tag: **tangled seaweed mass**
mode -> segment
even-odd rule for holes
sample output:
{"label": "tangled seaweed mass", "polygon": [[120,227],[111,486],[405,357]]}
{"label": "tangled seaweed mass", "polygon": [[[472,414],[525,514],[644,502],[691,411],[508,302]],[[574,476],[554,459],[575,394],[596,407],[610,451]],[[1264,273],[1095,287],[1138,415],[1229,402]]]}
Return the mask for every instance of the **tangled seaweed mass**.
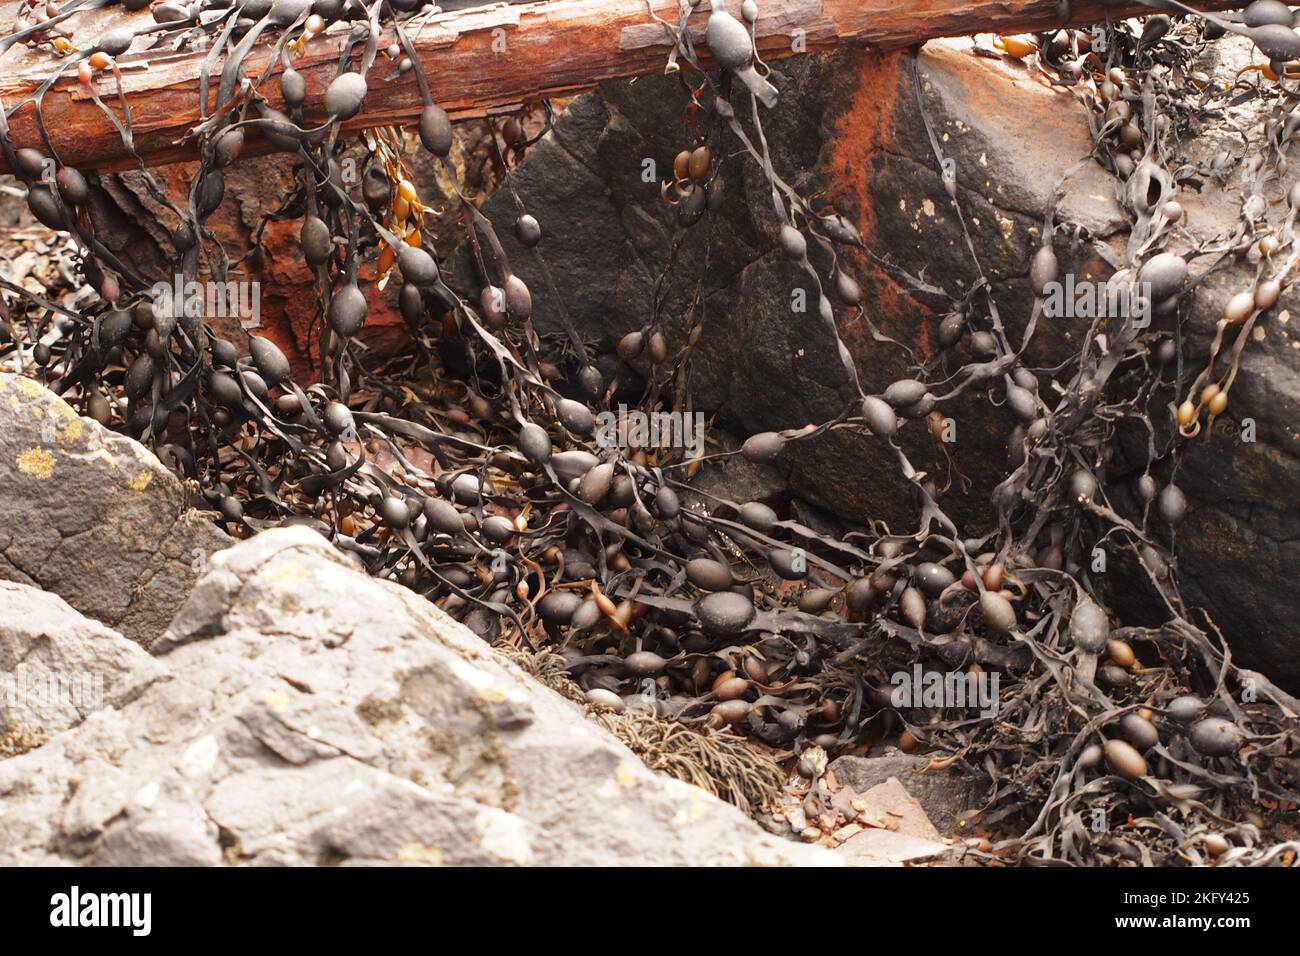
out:
{"label": "tangled seaweed mass", "polygon": [[[839,250],[855,246],[914,288],[949,298],[937,357],[879,394],[866,394],[844,343],[838,350],[857,397],[831,422],[751,436],[736,454],[759,463],[830,429],[864,433],[915,493],[916,523],[904,531],[875,522],[833,538],[758,503],[711,497],[707,509],[682,504],[698,462],[678,450],[599,440],[598,418],[616,387],[563,314],[568,339],[550,352],[534,329],[531,291],[510,265],[491,223],[470,201],[461,204],[479,287],[454,289],[429,232],[432,216],[403,167],[399,129],[360,133],[368,159],[356,184],[341,176],[342,122],[359,113],[383,57],[420,86],[419,142],[455,183],[453,128],[411,44],[431,9],[413,0],[169,0],[153,7],[154,26],[81,37],[69,18],[109,0],[27,1],[0,51],[18,42],[52,51],[56,68],[29,100],[6,104],[0,142],[38,220],[73,236],[92,295],[71,310],[3,281],[0,352],[98,421],[146,442],[236,534],[287,523],[310,525],[379,574],[426,596],[486,639],[549,655],[596,712],[651,708],[696,735],[753,739],[782,759],[819,747],[833,755],[884,739],[987,774],[992,787],[978,817],[996,838],[981,856],[994,862],[1291,865],[1300,842],[1281,842],[1259,808],[1300,799],[1300,704],[1260,674],[1238,668],[1208,615],[1186,605],[1179,593],[1174,533],[1189,504],[1175,482],[1183,446],[1225,412],[1250,331],[1295,276],[1300,182],[1285,191],[1288,150],[1300,126],[1295,94],[1275,82],[1300,55],[1289,7],[1259,0],[1238,15],[1203,16],[1180,3],[1147,4],[1166,12],[1089,31],[1066,29],[996,43],[1072,93],[1096,146],[1057,186],[1058,207],[1076,170],[1095,162],[1113,172],[1132,230],[1110,287],[1140,290],[1157,316],[1185,315],[1199,280],[1224,261],[1256,262],[1256,281],[1229,301],[1202,369],[1185,373],[1181,336],[1126,320],[1079,335],[1077,354],[1057,368],[1029,368],[1023,361],[1060,270],[1051,238],[1074,227],[1049,215],[1028,271],[1038,295],[1020,341],[1012,341],[986,279],[954,294],[875,255],[850,220],[803,197],[773,166],[761,119],[778,94],[755,48],[753,0],[735,18],[714,0],[704,41],[721,70],[703,70],[687,21],[699,0],[663,26],[695,130],[661,189],[679,224],[668,270],[701,272],[683,341],[670,341],[657,293],[640,328],[617,343],[619,360],[650,360],[640,412],[693,415],[690,362],[705,321],[702,265],[678,260],[682,238],[717,210],[724,186],[714,157],[740,151],[762,170],[779,223],[776,245],[809,276],[819,319],[838,343],[837,313],[866,316],[859,284],[840,263]],[[319,381],[295,382],[286,356],[265,337],[238,346],[215,336],[200,312],[158,302],[155,282],[119,259],[89,224],[86,177],[61,163],[40,120],[43,94],[71,73],[114,121],[133,156],[130,111],[112,97],[117,57],[139,41],[172,48],[206,42],[196,140],[201,160],[182,209],[154,183],[153,197],[174,215],[175,275],[185,282],[238,277],[253,254],[232,260],[204,223],[223,201],[224,176],[252,131],[297,159],[297,188],[267,220],[301,220],[301,250],[319,293]],[[947,409],[982,394],[1015,413],[1013,469],[995,489],[993,531],[970,538],[943,512],[937,480],[913,464],[895,439],[903,428],[942,434]],[[1249,185],[1235,233],[1181,255],[1164,248],[1182,220],[1180,144],[1231,94],[1268,102],[1263,148],[1245,160]],[[363,255],[401,283],[399,302],[419,354],[399,367],[375,365],[353,342],[368,313],[358,274]],[[991,715],[894,704],[887,675],[917,666],[946,673],[998,675]],[[1160,627],[1127,626],[1109,611],[1089,559],[1100,543],[1131,552],[1166,610]],[[292,64],[314,35],[347,35],[321,127],[303,128],[304,81]],[[1246,35],[1269,61],[1259,82],[1218,89],[1190,64],[1226,31]],[[1105,471],[1120,425],[1137,425],[1148,438],[1137,494],[1116,496]],[[466,410],[440,405],[429,356],[450,341],[464,354]],[[505,177],[517,211],[514,234],[544,268],[545,226],[529,214]],[[963,215],[962,173],[931,128],[930,141],[955,214]],[[14,149],[6,131],[17,112],[33,110],[46,147]],[[246,76],[241,64],[260,40],[282,68]],[[272,110],[258,90],[276,81],[289,112]],[[519,154],[530,144],[514,119],[503,138]],[[978,359],[961,365],[952,349],[964,339]],[[1097,810],[1124,827],[1091,827]]]}

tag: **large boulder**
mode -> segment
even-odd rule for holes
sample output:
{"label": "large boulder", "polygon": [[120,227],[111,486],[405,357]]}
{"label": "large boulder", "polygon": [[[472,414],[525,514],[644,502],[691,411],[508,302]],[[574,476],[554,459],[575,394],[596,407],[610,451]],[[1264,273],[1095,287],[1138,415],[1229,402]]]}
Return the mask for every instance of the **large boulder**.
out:
{"label": "large boulder", "polygon": [[0,372],[0,578],[26,584],[57,594],[79,611],[147,647],[163,632],[207,560],[232,540],[205,515],[189,507],[189,496],[180,481],[139,443],[102,428],[34,380]]}
{"label": "large boulder", "polygon": [[829,852],[772,837],[734,808],[693,787],[653,772],[569,701],[537,683],[427,601],[391,582],[372,579],[312,531],[293,528],[267,531],[218,554],[153,652],[169,679],[153,682],[135,698],[98,711],[29,753],[0,762],[0,864],[180,865],[185,864],[506,864],[656,865],[836,863]]}
{"label": "large boulder", "polygon": [[51,735],[77,725],[90,714],[107,707],[123,707],[141,694],[149,685],[165,676],[167,670],[137,645],[101,623],[84,617],[56,595],[16,582],[0,581],[0,712],[0,734],[14,728],[41,735]]}
{"label": "large boulder", "polygon": [[[973,55],[969,39],[930,43],[917,55],[844,51],[777,64],[781,103],[762,116],[775,170],[826,211],[837,210],[859,225],[870,253],[840,248],[841,260],[864,288],[865,317],[836,301],[836,320],[867,391],[877,391],[938,357],[937,330],[947,304],[907,275],[960,295],[979,275],[943,182],[924,120],[956,166],[961,206],[980,260],[1013,341],[1023,329],[1033,300],[1026,273],[1049,209],[1066,228],[1054,240],[1063,271],[1105,280],[1128,239],[1119,181],[1095,162],[1075,166],[1093,150],[1085,113],[1068,92],[1018,61]],[[702,336],[690,359],[693,403],[737,436],[824,421],[840,413],[853,395],[832,338],[813,313],[791,313],[792,291],[810,282],[777,248],[770,189],[751,158],[731,148],[721,168],[725,189],[721,210],[689,230],[662,289],[655,286],[675,247],[675,212],[660,201],[659,181],[669,177],[673,155],[691,143],[683,125],[685,99],[676,76],[608,84],[576,100],[513,175],[514,190],[543,226],[542,251],[563,303],[552,297],[538,261],[511,235],[515,200],[504,190],[486,204],[514,266],[534,294],[534,320],[557,335],[561,304],[581,335],[607,355],[622,334],[645,325],[657,291],[664,303],[661,315],[674,346],[686,338],[684,317],[700,286],[705,313]],[[1300,615],[1300,593],[1284,584],[1300,574],[1299,513],[1290,490],[1300,485],[1294,425],[1300,406],[1300,353],[1286,326],[1300,299],[1289,290],[1243,354],[1225,432],[1185,446],[1177,478],[1192,506],[1178,542],[1179,574],[1187,598],[1204,605],[1230,638],[1236,657],[1293,689],[1300,687],[1294,620]],[[789,446],[776,464],[791,493],[858,525],[877,518],[898,531],[915,523],[915,502],[891,455],[861,436],[835,431]],[[943,508],[973,534],[992,530],[991,489],[1008,470],[1012,411],[969,393],[943,411],[957,422],[954,464],[973,481],[966,491],[957,480],[942,498]],[[1197,183],[1178,194],[1190,217],[1172,249],[1233,232],[1241,205],[1240,171],[1226,185],[1204,173],[1215,153],[1258,124],[1260,105],[1246,103],[1230,111],[1239,128],[1203,129],[1181,142]],[[1253,282],[1255,263],[1229,261],[1199,286],[1192,317],[1183,326],[1188,375],[1199,372],[1225,298]],[[1076,351],[1087,319],[1041,322],[1027,362],[1046,369]],[[1119,555],[1112,555],[1112,602],[1134,623],[1158,623],[1162,606],[1148,594],[1133,593]],[[913,422],[899,434],[912,459],[943,481],[948,467],[921,423]],[[1212,47],[1204,67],[1230,79],[1245,42],[1229,39]],[[1142,460],[1123,451],[1104,466],[1122,484]],[[1257,442],[1239,441],[1239,424],[1254,419]],[[640,175],[652,158],[659,177],[648,183]],[[1280,200],[1290,183],[1270,185],[1270,199]]]}

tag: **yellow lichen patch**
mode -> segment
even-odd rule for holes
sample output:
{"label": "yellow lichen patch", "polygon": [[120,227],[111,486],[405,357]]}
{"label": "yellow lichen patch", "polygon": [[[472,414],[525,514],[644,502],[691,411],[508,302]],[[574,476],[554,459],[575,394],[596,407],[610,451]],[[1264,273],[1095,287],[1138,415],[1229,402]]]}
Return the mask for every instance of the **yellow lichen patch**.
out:
{"label": "yellow lichen patch", "polygon": [[711,812],[712,807],[706,793],[692,787],[690,792],[687,796],[687,806],[674,815],[673,824],[679,826],[695,821]]}
{"label": "yellow lichen patch", "polygon": [[399,862],[408,864],[441,865],[443,857],[442,851],[438,848],[416,843],[407,843],[400,848],[397,858]]}
{"label": "yellow lichen patch", "polygon": [[62,402],[49,404],[51,416],[57,419],[62,419],[62,427],[58,435],[58,439],[61,443],[74,442],[80,439],[84,428],[82,420],[70,406]]}
{"label": "yellow lichen patch", "polygon": [[456,657],[450,664],[455,676],[471,686],[479,698],[489,703],[500,703],[511,699],[510,688],[499,683],[493,675]]}
{"label": "yellow lichen patch", "polygon": [[615,778],[619,787],[626,789],[634,787],[639,783],[636,775],[634,766],[626,761],[621,761],[616,770]]}
{"label": "yellow lichen patch", "polygon": [[305,569],[299,563],[292,561],[285,561],[277,564],[266,573],[268,580],[275,585],[287,585],[304,580],[307,576]]}
{"label": "yellow lichen patch", "polygon": [[45,389],[33,380],[23,377],[17,377],[12,379],[15,389],[33,399],[40,399],[48,395]]}
{"label": "yellow lichen patch", "polygon": [[43,449],[34,447],[22,452],[17,456],[16,462],[18,469],[21,473],[35,477],[40,480],[46,480],[51,477],[54,465],[54,457],[52,453]]}
{"label": "yellow lichen patch", "polygon": [[165,472],[165,470],[156,457],[147,449],[142,445],[136,442],[129,442],[126,446],[127,450],[134,456],[137,461],[147,469]]}
{"label": "yellow lichen patch", "polygon": [[67,423],[59,436],[59,440],[64,443],[70,443],[79,441],[83,433],[84,427],[80,418],[75,418]]}
{"label": "yellow lichen patch", "polygon": [[132,491],[139,492],[147,488],[152,481],[153,476],[151,472],[146,471],[139,474],[130,480],[129,485]]}

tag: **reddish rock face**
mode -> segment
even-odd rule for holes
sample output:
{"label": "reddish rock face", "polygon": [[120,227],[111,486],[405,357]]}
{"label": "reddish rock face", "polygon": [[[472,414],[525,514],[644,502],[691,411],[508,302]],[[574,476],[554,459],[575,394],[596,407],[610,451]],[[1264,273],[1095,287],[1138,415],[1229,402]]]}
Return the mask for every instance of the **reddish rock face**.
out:
{"label": "reddish rock face", "polygon": [[[875,249],[879,222],[869,193],[875,158],[897,150],[898,129],[895,114],[900,87],[912,58],[903,52],[884,55],[864,53],[855,56],[861,69],[856,72],[856,83],[834,122],[835,137],[828,140],[824,165],[829,181],[826,199],[847,215],[853,215],[868,247]],[[928,360],[933,353],[928,323],[916,319],[933,315],[928,308],[864,253],[852,250],[846,254],[864,285],[875,293],[867,299],[873,318],[916,338],[916,344]],[[841,328],[841,335],[857,357],[870,354],[870,337],[861,324],[851,320]]]}
{"label": "reddish rock face", "polygon": [[[242,264],[247,280],[260,283],[260,328],[258,333],[273,339],[291,361],[295,377],[310,379],[319,368],[321,318],[313,273],[303,261],[298,247],[303,211],[295,208],[281,221],[263,219],[278,212],[294,188],[295,161],[285,153],[240,160],[226,169],[225,199],[206,223],[232,260],[247,257]],[[138,172],[102,175],[93,194],[92,215],[101,234],[116,236],[107,243],[119,256],[150,277],[171,281],[162,270],[174,251],[168,231],[178,223],[175,216],[152,196]],[[460,201],[440,164],[432,163],[416,142],[409,142],[402,160],[424,203],[435,210],[428,224],[433,240],[429,250],[442,257],[465,240]],[[382,291],[378,287],[374,247],[364,253],[358,279],[368,302],[367,321],[359,339],[377,358],[398,354],[410,346],[410,335],[396,303],[401,280],[395,271]],[[483,121],[458,123],[451,158],[461,179],[461,189],[474,196],[491,191],[502,173]],[[189,181],[198,168],[197,163],[178,163],[150,170],[171,201],[181,208],[188,202]],[[210,316],[210,325],[245,351],[245,332],[237,321]],[[539,107],[524,114],[523,129],[530,138],[542,129],[544,113]],[[365,168],[360,144],[351,153],[357,172]],[[356,199],[360,200],[359,178],[344,176]],[[254,241],[260,234],[262,250],[248,255]]]}
{"label": "reddish rock face", "polygon": [[[243,280],[259,282],[259,334],[274,340],[290,360],[295,377],[309,379],[318,367],[321,319],[313,275],[297,248],[302,214],[262,225],[262,218],[276,212],[293,187],[293,162],[288,156],[266,156],[237,163],[226,170],[225,200],[206,223],[232,260],[247,255],[260,228],[262,247],[243,262]],[[137,172],[101,177],[92,211],[98,227],[112,222],[121,236],[117,252],[143,272],[162,281],[171,281],[161,266],[173,253],[168,231],[177,219],[150,195]],[[410,340],[396,304],[396,285],[392,283],[382,291],[376,288],[374,257],[361,267],[360,280],[368,301],[368,320],[360,340],[380,354],[399,352]],[[188,200],[188,185],[198,164],[180,163],[151,170],[173,203],[183,207]],[[246,332],[234,318],[211,317],[210,323],[216,332],[246,351]]]}

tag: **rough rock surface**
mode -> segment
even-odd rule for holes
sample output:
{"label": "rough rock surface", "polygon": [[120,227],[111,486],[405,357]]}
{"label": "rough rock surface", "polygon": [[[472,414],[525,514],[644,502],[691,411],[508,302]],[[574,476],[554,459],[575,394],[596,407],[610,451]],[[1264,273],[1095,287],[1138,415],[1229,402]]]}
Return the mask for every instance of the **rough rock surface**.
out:
{"label": "rough rock surface", "polygon": [[939,832],[950,833],[962,812],[979,808],[982,782],[973,776],[963,774],[959,765],[924,775],[913,772],[922,770],[929,762],[928,758],[899,754],[874,757],[839,757],[830,764],[829,770],[840,784],[858,792],[868,791],[896,777],[908,793],[918,802]]}
{"label": "rough rock surface", "polygon": [[[250,236],[259,235],[262,248],[243,263],[245,278],[260,283],[255,334],[269,338],[284,351],[298,380],[310,380],[319,360],[317,334],[319,316],[314,274],[299,252],[300,219],[266,220],[295,188],[297,159],[287,154],[278,153],[243,160],[225,168],[226,198],[205,224],[228,249],[250,250]],[[146,276],[171,275],[168,263],[178,254],[171,239],[176,217],[153,193],[160,186],[173,203],[186,204],[198,163],[182,162],[150,169],[148,179],[138,170],[91,175],[91,198],[87,208],[97,234],[117,256]],[[367,321],[359,339],[378,355],[390,355],[410,347],[409,331],[397,305],[398,282],[379,290],[374,257],[361,262],[359,277],[367,299]],[[433,224],[435,247],[448,249],[463,240],[464,230],[458,212],[459,199],[451,189],[441,164],[432,163],[417,141],[406,152],[407,172],[423,198],[447,212]],[[482,188],[485,128],[483,122],[456,123],[452,158],[472,192]],[[254,316],[208,316],[211,329],[245,354]],[[366,149],[356,142],[344,157],[346,178],[355,185],[351,169],[364,169]],[[0,196],[0,221],[4,220],[5,206]],[[25,202],[16,207],[29,216]]]}
{"label": "rough rock surface", "polygon": [[186,489],[152,454],[137,442],[106,430],[36,382],[12,374],[0,373],[0,577],[52,591],[84,614],[111,627],[147,648],[165,629],[205,561],[232,540],[206,517],[188,507]]}
{"label": "rough rock surface", "polygon": [[[1287,293],[1245,352],[1228,416],[1233,432],[1188,445],[1177,477],[1192,506],[1179,540],[1180,579],[1190,600],[1206,606],[1231,639],[1235,656],[1294,690],[1300,686],[1300,657],[1295,651],[1300,592],[1284,584],[1300,575],[1300,510],[1286,490],[1300,485],[1295,422],[1300,421],[1300,351],[1287,326],[1300,298]],[[689,144],[679,80],[672,76],[611,84],[574,100],[549,137],[534,148],[513,177],[517,193],[543,226],[542,251],[569,314],[583,337],[607,354],[621,335],[648,322],[653,287],[673,248],[674,214],[658,197],[676,152]],[[781,103],[763,119],[776,170],[797,188],[860,224],[868,249],[894,265],[959,293],[977,277],[916,105],[911,54],[844,53],[777,64]],[[665,289],[664,320],[671,342],[684,340],[683,316],[702,276],[706,315],[690,378],[696,407],[737,435],[822,421],[840,412],[850,394],[831,339],[814,317],[791,313],[791,293],[808,279],[777,252],[770,193],[750,158],[736,155],[723,162],[725,194],[721,211],[690,230]],[[1091,148],[1085,117],[1067,90],[1050,88],[1023,63],[972,55],[969,39],[927,44],[917,60],[924,104],[945,152],[957,162],[962,207],[1004,320],[1015,338],[1029,313],[1028,262],[1061,179]],[[909,350],[875,339],[858,313],[835,302],[840,334],[856,359],[864,388],[877,391],[936,355],[937,327],[946,304],[859,251],[840,252],[861,283],[871,322]],[[777,463],[793,494],[859,524],[873,517],[904,528],[915,518],[913,504],[891,457],[862,438],[838,432],[788,448]],[[1007,467],[1012,414],[980,396],[945,411],[957,420],[956,466],[975,480],[969,492],[948,491],[943,507],[971,531],[988,530],[991,486]],[[1074,172],[1057,218],[1070,226],[1054,240],[1064,271],[1104,279],[1112,270],[1092,246],[1072,240],[1075,226],[1120,252],[1126,235],[1118,181],[1094,162]],[[1226,267],[1199,287],[1194,315],[1185,325],[1189,374],[1196,374],[1226,297],[1252,280],[1255,266],[1244,262]],[[1231,233],[1241,200],[1240,169],[1226,185],[1205,176],[1202,188],[1180,190],[1192,237]],[[486,203],[515,267],[533,292],[536,319],[556,330],[557,310],[536,261],[512,236],[513,200],[503,191]],[[1028,359],[1045,368],[1074,350],[1086,320],[1064,320],[1042,329]],[[915,422],[899,433],[914,460],[942,477],[947,465]],[[1113,602],[1141,624],[1156,605],[1124,588],[1130,577],[1117,559]],[[1207,135],[1183,142],[1193,160],[1208,158],[1225,144]],[[1256,419],[1259,441],[1242,444],[1235,432],[1243,417]],[[1121,478],[1137,463],[1123,454],[1106,467]],[[638,173],[653,158],[659,179],[646,183]],[[1270,199],[1283,197],[1290,182],[1271,187]],[[1214,55],[1234,56],[1231,39]]]}
{"label": "rough rock surface", "polygon": [[0,732],[17,725],[51,735],[74,726],[98,709],[125,706],[167,671],[137,645],[100,623],[84,617],[56,595],[15,582],[0,582]]}
{"label": "rough rock surface", "polygon": [[268,531],[218,554],[154,652],[168,679],[154,681],[135,700],[96,712],[31,753],[0,762],[0,863],[122,864],[658,864],[839,863],[830,852],[770,837],[734,808],[694,788],[650,771],[616,740],[582,717],[576,706],[532,681],[456,622],[403,587],[368,577],[318,535],[301,527]]}
{"label": "rough rock surface", "polygon": [[895,778],[891,777],[859,794],[852,791],[842,791],[838,795],[862,808],[859,816],[871,824],[845,841],[835,849],[852,866],[902,866],[951,857],[956,853],[952,847],[942,842],[942,838],[918,801]]}
{"label": "rough rock surface", "polygon": [[[720,508],[719,499],[740,503],[756,501],[778,508],[789,500],[789,490],[780,472],[771,465],[752,463],[738,455],[728,458],[723,458],[711,463],[690,480],[691,491],[687,492],[683,499],[686,504],[704,506],[716,511]],[[743,443],[723,433],[714,431],[711,436],[721,450],[736,451]]]}

